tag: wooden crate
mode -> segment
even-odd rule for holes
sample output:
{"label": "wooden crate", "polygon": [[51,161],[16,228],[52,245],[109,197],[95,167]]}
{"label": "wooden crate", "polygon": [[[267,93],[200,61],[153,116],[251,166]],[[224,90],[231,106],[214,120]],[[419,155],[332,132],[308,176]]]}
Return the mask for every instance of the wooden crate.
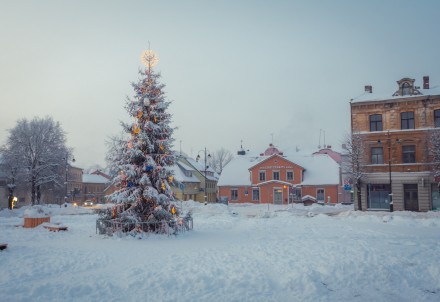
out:
{"label": "wooden crate", "polygon": [[32,228],[36,227],[41,224],[45,222],[50,222],[50,216],[46,217],[36,218],[28,217],[24,217],[24,228]]}

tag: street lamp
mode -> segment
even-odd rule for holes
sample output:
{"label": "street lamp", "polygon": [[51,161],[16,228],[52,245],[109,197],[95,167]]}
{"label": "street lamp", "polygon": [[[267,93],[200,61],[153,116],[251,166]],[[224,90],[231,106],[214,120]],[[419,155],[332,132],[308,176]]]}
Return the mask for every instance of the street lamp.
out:
{"label": "street lamp", "polygon": [[[197,153],[204,151],[204,188],[204,198],[205,204],[207,201],[207,180],[207,167],[208,169],[207,162],[207,158],[211,158],[211,155],[208,153],[207,155],[207,150],[205,146],[204,150],[201,150]],[[200,159],[200,154],[198,154],[196,158],[197,163]]]}
{"label": "street lamp", "polygon": [[[68,163],[69,153],[66,153],[65,162],[65,198],[64,198],[66,203],[67,202],[68,196],[68,171],[69,165]],[[73,156],[72,160],[73,164],[75,162],[75,158]],[[61,203],[60,206],[61,208]]]}
{"label": "street lamp", "polygon": [[[392,142],[389,131],[387,133],[387,137],[386,139],[388,147],[388,159],[389,179],[390,188],[389,199],[390,197],[389,210],[391,212],[393,212],[393,202],[392,183],[392,178],[391,159],[391,144]],[[400,139],[396,139],[396,143],[400,143]],[[382,144],[381,140],[378,140],[378,144]]]}

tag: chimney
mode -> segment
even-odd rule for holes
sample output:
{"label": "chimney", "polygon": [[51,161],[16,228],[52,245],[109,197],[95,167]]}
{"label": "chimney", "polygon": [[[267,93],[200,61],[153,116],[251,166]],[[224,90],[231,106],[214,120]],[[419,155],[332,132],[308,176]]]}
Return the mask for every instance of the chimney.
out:
{"label": "chimney", "polygon": [[365,92],[372,93],[372,86],[370,85],[366,85],[365,88]]}
{"label": "chimney", "polygon": [[429,89],[429,76],[423,76],[423,89]]}

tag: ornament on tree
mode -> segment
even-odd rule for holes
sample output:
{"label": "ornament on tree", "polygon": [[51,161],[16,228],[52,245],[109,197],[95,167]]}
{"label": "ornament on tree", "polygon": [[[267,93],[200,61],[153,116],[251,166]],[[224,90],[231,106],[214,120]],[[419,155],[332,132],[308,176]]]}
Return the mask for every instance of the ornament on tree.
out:
{"label": "ornament on tree", "polygon": [[143,115],[143,111],[139,110],[137,113],[137,118],[141,118]]}
{"label": "ornament on tree", "polygon": [[144,99],[143,103],[145,107],[146,106],[150,106],[150,100],[148,99]]}
{"label": "ornament on tree", "polygon": [[133,130],[133,134],[139,134],[140,132],[140,127],[138,125],[134,125]]}

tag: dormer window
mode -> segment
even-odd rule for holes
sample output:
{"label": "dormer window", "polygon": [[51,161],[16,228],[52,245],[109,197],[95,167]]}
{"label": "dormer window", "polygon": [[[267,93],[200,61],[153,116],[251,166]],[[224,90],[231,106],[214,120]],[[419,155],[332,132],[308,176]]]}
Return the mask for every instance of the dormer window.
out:
{"label": "dormer window", "polygon": [[410,95],[411,91],[411,87],[409,83],[405,82],[402,85],[402,96]]}
{"label": "dormer window", "polygon": [[417,87],[414,86],[415,79],[405,78],[402,79],[398,81],[397,82],[398,86],[398,90],[392,95],[395,96],[404,96],[419,95],[421,94]]}

